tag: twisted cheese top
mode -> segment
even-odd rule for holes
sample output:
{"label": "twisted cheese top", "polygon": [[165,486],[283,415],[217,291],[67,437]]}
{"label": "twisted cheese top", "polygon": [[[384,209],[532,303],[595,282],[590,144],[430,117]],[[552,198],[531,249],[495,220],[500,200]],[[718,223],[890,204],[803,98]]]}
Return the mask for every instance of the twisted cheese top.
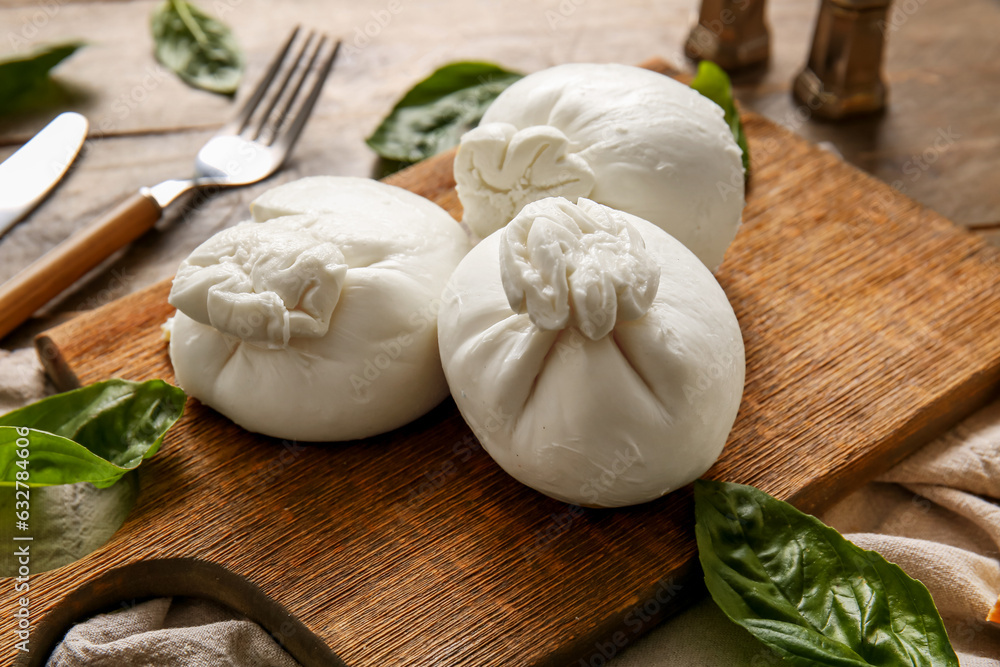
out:
{"label": "twisted cheese top", "polygon": [[322,234],[322,227],[312,227],[314,216],[287,216],[267,224],[245,223],[224,230],[196,249],[179,267],[170,296],[170,303],[194,320],[241,339],[271,347],[284,347],[292,337],[322,337],[327,333],[332,314],[337,304],[348,266],[340,248]]}
{"label": "twisted cheese top", "polygon": [[542,330],[556,330],[574,326],[590,339],[597,340],[608,334],[617,322],[638,319],[650,308],[659,285],[660,268],[646,250],[644,241],[635,229],[619,212],[583,198],[576,205],[563,198],[547,198],[527,205],[500,234],[500,273],[504,291],[514,312],[527,312],[532,322]]}

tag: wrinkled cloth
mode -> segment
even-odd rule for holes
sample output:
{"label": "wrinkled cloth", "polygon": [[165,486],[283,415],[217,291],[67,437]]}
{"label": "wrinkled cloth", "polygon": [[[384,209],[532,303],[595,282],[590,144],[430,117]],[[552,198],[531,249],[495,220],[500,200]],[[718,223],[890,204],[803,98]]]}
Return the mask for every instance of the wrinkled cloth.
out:
{"label": "wrinkled cloth", "polygon": [[[861,548],[875,551],[927,586],[939,610],[962,667],[1000,667],[1000,627],[984,620],[1000,594],[1000,400],[985,408],[818,516]],[[783,664],[781,659],[731,620],[710,600],[705,600],[642,638],[605,664],[609,667],[655,667],[681,665],[696,667],[739,665],[758,667]]]}
{"label": "wrinkled cloth", "polygon": [[[963,667],[1000,667],[1000,626],[984,621],[1000,592],[1000,403],[994,402],[819,516],[860,547],[875,550],[929,587]],[[217,605],[200,620],[187,601],[184,612],[172,617],[172,600],[162,598],[75,625],[48,663],[60,667],[80,665],[160,665],[283,666],[296,664],[260,627]],[[708,667],[742,665],[757,667],[780,665],[782,660],[727,618],[709,598],[623,648],[611,643],[596,646],[589,664],[611,667],[657,667],[664,666]],[[44,375],[32,349],[0,353],[0,411],[7,411],[47,393]]]}
{"label": "wrinkled cloth", "polygon": [[298,663],[291,658],[269,634],[258,625],[213,602],[190,598],[159,598],[99,615],[72,627],[49,658],[47,667],[244,667],[297,667]]}
{"label": "wrinkled cloth", "polygon": [[0,349],[0,416],[35,401],[54,391],[33,348],[21,348],[14,350]]}

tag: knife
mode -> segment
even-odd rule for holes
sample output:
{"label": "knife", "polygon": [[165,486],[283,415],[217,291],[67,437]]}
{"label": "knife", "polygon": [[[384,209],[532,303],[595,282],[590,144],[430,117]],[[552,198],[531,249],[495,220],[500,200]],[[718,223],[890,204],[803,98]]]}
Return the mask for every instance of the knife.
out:
{"label": "knife", "polygon": [[61,179],[75,159],[87,135],[88,121],[84,116],[73,112],[67,112],[59,115],[30,140],[0,165],[0,237],[35,207]]}

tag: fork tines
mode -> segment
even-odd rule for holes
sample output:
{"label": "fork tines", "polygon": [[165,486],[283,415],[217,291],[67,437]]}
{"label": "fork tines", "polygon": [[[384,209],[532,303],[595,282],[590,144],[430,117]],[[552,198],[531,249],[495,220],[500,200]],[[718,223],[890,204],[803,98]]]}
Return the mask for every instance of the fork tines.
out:
{"label": "fork tines", "polygon": [[[234,119],[223,128],[223,132],[241,135],[246,139],[266,145],[274,143],[291,146],[297,138],[321,92],[323,84],[339,52],[340,40],[335,42],[325,35],[311,31],[303,35],[300,27],[296,27],[282,48],[272,61],[259,84]],[[303,90],[308,91],[304,96],[300,94]],[[272,85],[277,79],[280,83]]]}

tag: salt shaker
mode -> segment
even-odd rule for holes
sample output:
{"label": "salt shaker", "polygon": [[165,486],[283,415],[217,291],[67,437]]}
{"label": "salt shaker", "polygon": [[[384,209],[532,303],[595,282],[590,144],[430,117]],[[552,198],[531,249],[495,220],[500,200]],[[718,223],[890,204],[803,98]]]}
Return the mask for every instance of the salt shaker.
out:
{"label": "salt shaker", "polygon": [[730,71],[753,67],[765,63],[769,57],[769,32],[764,20],[765,0],[702,0],[698,22],[691,31],[685,44],[685,55],[695,60],[709,60]]}
{"label": "salt shaker", "polygon": [[806,66],[794,81],[793,92],[796,99],[807,106],[817,118],[835,119],[877,111],[885,105],[886,87],[881,74],[886,25],[886,16],[891,0],[822,0],[815,30],[810,55]]}

